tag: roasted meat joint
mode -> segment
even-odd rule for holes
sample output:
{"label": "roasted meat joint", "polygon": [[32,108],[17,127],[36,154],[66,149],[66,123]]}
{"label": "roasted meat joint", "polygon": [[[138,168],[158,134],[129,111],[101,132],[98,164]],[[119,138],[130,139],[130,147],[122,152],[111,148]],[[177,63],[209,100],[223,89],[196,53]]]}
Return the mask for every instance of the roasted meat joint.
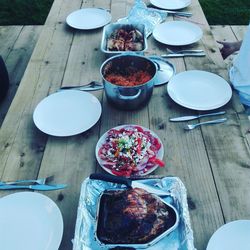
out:
{"label": "roasted meat joint", "polygon": [[133,188],[135,189],[121,190],[113,190],[105,191],[101,197],[97,229],[97,237],[102,243],[109,244],[145,244],[153,240],[175,225],[177,219],[175,213],[171,207],[170,207],[158,197],[140,188]]}

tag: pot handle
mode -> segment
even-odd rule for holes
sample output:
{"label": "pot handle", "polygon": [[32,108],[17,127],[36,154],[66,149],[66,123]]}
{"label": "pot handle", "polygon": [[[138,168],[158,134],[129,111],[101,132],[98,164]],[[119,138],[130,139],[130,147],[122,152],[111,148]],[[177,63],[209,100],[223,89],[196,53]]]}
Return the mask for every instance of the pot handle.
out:
{"label": "pot handle", "polygon": [[141,93],[141,89],[138,89],[138,91],[135,95],[129,96],[122,95],[119,90],[120,89],[117,89],[118,97],[123,100],[133,100],[139,97]]}

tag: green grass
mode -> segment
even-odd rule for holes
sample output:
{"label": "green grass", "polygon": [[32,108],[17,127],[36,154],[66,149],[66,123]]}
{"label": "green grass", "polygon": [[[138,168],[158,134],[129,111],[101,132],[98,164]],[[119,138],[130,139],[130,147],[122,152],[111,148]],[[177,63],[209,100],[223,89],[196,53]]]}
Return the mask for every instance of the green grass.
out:
{"label": "green grass", "polygon": [[44,24],[50,9],[53,2],[53,0],[0,0],[0,25],[23,25],[40,24]]}
{"label": "green grass", "polygon": [[199,0],[205,15],[210,25],[248,25],[250,20],[250,0]]}
{"label": "green grass", "polygon": [[[45,21],[51,7],[53,0],[0,0],[0,25],[24,25],[43,24]],[[250,18],[250,0],[199,0],[208,21],[212,25],[230,25],[245,25],[249,24]]]}

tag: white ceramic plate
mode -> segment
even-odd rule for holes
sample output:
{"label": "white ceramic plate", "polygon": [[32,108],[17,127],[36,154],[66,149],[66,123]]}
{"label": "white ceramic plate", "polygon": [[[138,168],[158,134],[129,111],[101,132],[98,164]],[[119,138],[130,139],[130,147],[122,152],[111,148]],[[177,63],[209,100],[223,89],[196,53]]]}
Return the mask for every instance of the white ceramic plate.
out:
{"label": "white ceramic plate", "polygon": [[191,4],[191,0],[150,0],[151,4],[159,8],[163,9],[172,10],[176,10],[184,8],[190,5]]}
{"label": "white ceramic plate", "polygon": [[99,120],[101,113],[102,108],[100,103],[98,99],[93,95],[87,92],[76,90],[62,90],[62,91],[52,94],[41,101],[37,106],[33,114],[33,119],[35,124],[38,128],[45,133],[55,136],[69,136],[78,134],[83,132],[89,129]]}
{"label": "white ceramic plate", "polygon": [[58,207],[51,199],[44,195],[33,192],[18,192],[4,197],[0,199],[0,241],[1,249],[12,250],[54,250],[58,249],[62,238],[63,230],[63,221],[61,213]]}
{"label": "white ceramic plate", "polygon": [[107,24],[111,21],[111,16],[109,12],[107,10],[99,8],[85,8],[72,12],[66,19],[66,23],[70,26],[74,28],[79,29],[86,30],[99,28]]}
{"label": "white ceramic plate", "polygon": [[155,28],[153,32],[153,37],[158,41],[162,43],[167,45],[178,46],[188,45],[194,43],[198,41],[202,38],[203,33],[200,27],[195,24],[185,21],[170,21],[157,25]]}
{"label": "white ceramic plate", "polygon": [[226,224],[221,227],[214,233],[209,241],[208,245],[206,250],[249,250],[250,248],[250,220],[238,220]]}
{"label": "white ceramic plate", "polygon": [[218,108],[226,104],[231,98],[232,94],[232,90],[228,82],[221,77],[215,74],[205,71],[192,70],[188,71],[182,72],[174,76],[170,80],[167,87],[168,93],[171,98],[177,103],[184,107],[196,110],[210,110]]}
{"label": "white ceramic plate", "polygon": [[[103,166],[104,162],[99,156],[98,154],[99,150],[103,144],[104,144],[109,131],[109,130],[103,134],[98,141],[95,150],[96,158],[99,164],[104,170],[113,175],[114,175],[111,170]],[[123,125],[112,128],[118,130],[125,127],[133,127],[135,126],[140,127],[145,131],[149,131],[154,137],[158,139],[161,145],[161,147],[157,154],[157,159],[158,157],[161,161],[163,159],[164,153],[164,148],[162,142],[158,136],[152,131],[144,127],[138,125],[134,125],[128,124],[127,125]],[[137,174],[141,176],[147,175],[151,173],[157,168],[158,168],[158,165],[155,165],[155,166],[151,168],[147,171],[144,173],[143,173]]]}

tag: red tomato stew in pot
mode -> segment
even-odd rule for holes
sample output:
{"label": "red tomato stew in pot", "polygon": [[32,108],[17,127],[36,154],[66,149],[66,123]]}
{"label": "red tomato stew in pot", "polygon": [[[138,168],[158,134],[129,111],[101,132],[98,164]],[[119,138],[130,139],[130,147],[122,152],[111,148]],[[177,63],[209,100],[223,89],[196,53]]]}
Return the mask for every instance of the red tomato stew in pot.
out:
{"label": "red tomato stew in pot", "polygon": [[130,70],[132,71],[128,74],[114,73],[108,73],[105,77],[108,82],[121,86],[135,86],[143,84],[149,81],[152,77],[148,72],[141,70],[136,71],[134,70]]}
{"label": "red tomato stew in pot", "polygon": [[104,143],[100,146],[98,153],[98,157],[103,161],[102,165],[106,168],[110,170],[114,175],[121,176],[132,176],[144,174],[157,165],[163,168],[164,163],[161,159],[157,158],[157,155],[162,146],[159,140],[149,132],[138,126],[127,126],[120,129],[112,129],[108,131],[107,136]]}

